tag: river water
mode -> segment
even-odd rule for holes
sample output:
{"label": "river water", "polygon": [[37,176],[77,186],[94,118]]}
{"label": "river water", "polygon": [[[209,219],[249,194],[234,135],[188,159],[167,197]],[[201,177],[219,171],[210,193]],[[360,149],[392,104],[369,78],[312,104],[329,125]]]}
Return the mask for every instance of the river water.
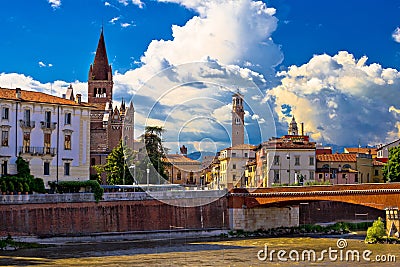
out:
{"label": "river water", "polygon": [[[170,239],[146,241],[122,241],[95,243],[64,244],[40,249],[23,249],[15,251],[0,251],[0,266],[143,266],[147,267],[152,266],[398,266],[400,259],[400,245],[390,244],[365,244],[363,240],[352,237],[335,237],[324,238],[304,237],[285,238],[210,239],[201,241],[197,240],[176,240]],[[279,250],[283,251],[279,259],[278,254]],[[309,251],[314,251],[316,256],[314,261],[313,254]],[[357,253],[361,256],[357,260]],[[376,260],[385,260],[385,263]],[[339,238],[343,239],[338,243]],[[328,251],[321,254],[324,250]]]}

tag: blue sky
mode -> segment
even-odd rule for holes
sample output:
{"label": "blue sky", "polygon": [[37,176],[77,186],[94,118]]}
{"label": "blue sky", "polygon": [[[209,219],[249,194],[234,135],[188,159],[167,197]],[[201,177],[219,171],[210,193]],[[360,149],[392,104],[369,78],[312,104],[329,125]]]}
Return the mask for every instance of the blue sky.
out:
{"label": "blue sky", "polygon": [[[400,40],[400,1],[355,1],[271,0],[262,2],[247,0],[107,0],[76,1],[39,0],[35,1],[2,1],[0,12],[0,54],[0,87],[18,87],[61,94],[71,82],[76,91],[85,93],[89,65],[93,60],[100,30],[103,24],[109,59],[115,73],[115,101],[134,96],[138,129],[138,134],[149,116],[155,124],[163,123],[169,134],[165,137],[174,151],[180,143],[189,144],[189,150],[221,148],[228,146],[230,91],[240,90],[247,99],[246,127],[250,142],[255,144],[272,136],[284,134],[290,114],[305,123],[306,132],[317,142],[344,145],[372,145],[389,141],[399,136]],[[214,119],[212,124],[202,121],[201,116]],[[197,116],[198,122],[187,123]],[[155,102],[162,104],[150,109]],[[212,101],[203,99],[208,96]]]}

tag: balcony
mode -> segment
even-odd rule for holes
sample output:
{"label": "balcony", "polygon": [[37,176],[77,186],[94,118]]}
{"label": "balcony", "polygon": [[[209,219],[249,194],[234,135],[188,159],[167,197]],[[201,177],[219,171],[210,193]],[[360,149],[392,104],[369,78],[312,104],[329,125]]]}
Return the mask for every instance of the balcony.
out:
{"label": "balcony", "polygon": [[30,130],[34,128],[35,126],[35,121],[25,120],[20,120],[20,127],[24,129],[30,129]]}
{"label": "balcony", "polygon": [[56,148],[46,147],[39,147],[25,146],[21,146],[23,147],[19,147],[19,154],[29,154],[33,156],[41,156],[46,155],[55,156],[56,154]]}
{"label": "balcony", "polygon": [[40,122],[41,126],[41,129],[44,130],[51,130],[51,131],[55,130],[57,124],[56,122],[52,122],[51,124],[51,122],[42,121]]}

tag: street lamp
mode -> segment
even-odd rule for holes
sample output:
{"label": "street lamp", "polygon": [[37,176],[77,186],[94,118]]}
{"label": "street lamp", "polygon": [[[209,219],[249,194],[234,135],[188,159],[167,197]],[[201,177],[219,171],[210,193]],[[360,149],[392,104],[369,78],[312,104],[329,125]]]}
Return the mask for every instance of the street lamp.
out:
{"label": "street lamp", "polygon": [[149,176],[150,170],[148,165],[146,169],[147,175],[147,192],[149,189]]}
{"label": "street lamp", "polygon": [[128,168],[131,170],[131,173],[133,168],[133,185],[138,184],[136,180],[136,165],[132,165]]}
{"label": "street lamp", "polygon": [[287,158],[289,164],[288,165],[288,174],[289,172],[288,181],[288,185],[290,185],[290,175],[291,177],[290,168],[290,154],[288,154],[290,153],[286,154],[286,158]]}

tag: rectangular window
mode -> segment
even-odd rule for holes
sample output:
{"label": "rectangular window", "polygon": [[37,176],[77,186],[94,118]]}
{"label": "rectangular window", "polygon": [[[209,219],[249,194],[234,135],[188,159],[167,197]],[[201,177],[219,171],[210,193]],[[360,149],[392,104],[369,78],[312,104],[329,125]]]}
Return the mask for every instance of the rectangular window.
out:
{"label": "rectangular window", "polygon": [[236,157],[236,153],[232,153],[232,157]]}
{"label": "rectangular window", "polygon": [[70,163],[65,163],[64,166],[64,174],[65,176],[69,176],[70,174]]}
{"label": "rectangular window", "polygon": [[274,157],[274,161],[273,164],[275,165],[279,165],[280,161],[280,156],[275,155]]}
{"label": "rectangular window", "polygon": [[318,177],[321,181],[323,178],[323,174],[321,173],[319,173]]}
{"label": "rectangular window", "polygon": [[44,175],[50,175],[50,163],[48,162],[44,162]]}
{"label": "rectangular window", "polygon": [[45,123],[46,127],[45,125],[46,128],[50,128],[51,120],[51,113],[50,111],[46,111],[45,114]]}
{"label": "rectangular window", "polygon": [[8,140],[9,134],[8,130],[4,130],[2,131],[1,140],[1,145],[4,146],[8,146],[9,144]]}
{"label": "rectangular window", "polygon": [[233,181],[236,181],[236,175],[234,173],[232,176]]}
{"label": "rectangular window", "polygon": [[279,171],[278,170],[274,170],[274,183],[277,184],[279,183]]}
{"label": "rectangular window", "polygon": [[246,159],[248,157],[248,153],[244,153]]}
{"label": "rectangular window", "polygon": [[28,126],[30,123],[30,117],[31,119],[30,113],[30,109],[25,109],[24,112],[24,120],[27,124]]}
{"label": "rectangular window", "polygon": [[23,135],[23,149],[24,153],[29,153],[30,151],[30,132],[24,132]]}
{"label": "rectangular window", "polygon": [[8,120],[9,118],[9,108],[7,107],[3,107],[2,110],[2,119],[4,120]]}
{"label": "rectangular window", "polygon": [[70,125],[71,123],[71,113],[66,113],[65,116],[65,125]]}
{"label": "rectangular window", "polygon": [[51,141],[51,134],[49,133],[44,133],[44,152],[45,154],[49,154],[50,153]]}
{"label": "rectangular window", "polygon": [[310,178],[308,179],[313,180],[314,180],[315,176],[314,178],[315,174],[314,171],[310,171],[309,174]]}
{"label": "rectangular window", "polygon": [[374,170],[375,176],[379,176],[379,170],[375,170],[375,172]]}
{"label": "rectangular window", "polygon": [[236,169],[236,164],[233,164],[233,167],[231,168]]}
{"label": "rectangular window", "polygon": [[298,166],[300,165],[300,157],[299,156],[295,156],[295,164],[293,165]]}
{"label": "rectangular window", "polygon": [[314,157],[309,157],[309,165],[312,166],[314,165]]}
{"label": "rectangular window", "polygon": [[8,173],[8,161],[4,161],[1,165],[1,174],[3,175],[7,175]]}
{"label": "rectangular window", "polygon": [[67,150],[71,150],[71,135],[69,134],[65,134],[64,145],[64,149]]}

